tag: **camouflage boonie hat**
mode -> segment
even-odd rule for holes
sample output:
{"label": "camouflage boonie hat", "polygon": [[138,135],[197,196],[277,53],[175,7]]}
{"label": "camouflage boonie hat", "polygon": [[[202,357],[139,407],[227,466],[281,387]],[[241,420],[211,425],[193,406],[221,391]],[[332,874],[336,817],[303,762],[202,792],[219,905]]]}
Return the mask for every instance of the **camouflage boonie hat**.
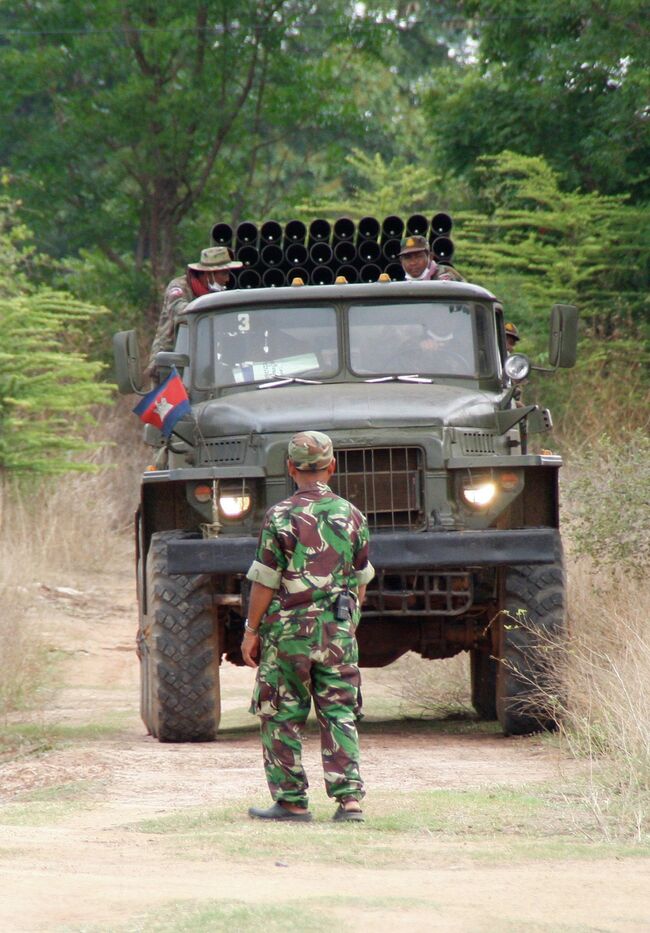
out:
{"label": "camouflage boonie hat", "polygon": [[515,342],[519,341],[521,339],[518,333],[518,328],[511,322],[507,322],[505,325],[505,329],[506,335],[511,337]]}
{"label": "camouflage boonie hat", "polygon": [[288,457],[297,469],[303,471],[317,471],[322,470],[329,466],[333,458],[333,447],[331,439],[326,434],[316,431],[306,431],[295,434],[291,439],[288,446]]}
{"label": "camouflage boonie hat", "polygon": [[424,236],[416,235],[409,236],[401,240],[401,249],[399,255],[400,257],[411,253],[424,251],[429,252],[429,244]]}
{"label": "camouflage boonie hat", "polygon": [[233,260],[233,255],[230,249],[224,246],[204,248],[201,253],[200,260],[198,263],[188,263],[188,268],[197,271],[215,271],[242,268],[243,262]]}

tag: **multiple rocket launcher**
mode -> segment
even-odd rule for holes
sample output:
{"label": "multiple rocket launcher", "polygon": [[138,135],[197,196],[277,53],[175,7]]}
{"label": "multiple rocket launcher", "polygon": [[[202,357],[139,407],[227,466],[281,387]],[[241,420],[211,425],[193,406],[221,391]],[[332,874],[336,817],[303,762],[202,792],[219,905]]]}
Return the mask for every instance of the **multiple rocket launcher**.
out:
{"label": "multiple rocket launcher", "polygon": [[427,237],[435,261],[450,264],[455,249],[450,236],[453,221],[447,213],[436,213],[430,221],[422,214],[411,215],[406,221],[396,215],[387,216],[382,222],[373,216],[364,217],[357,223],[343,216],[333,223],[319,217],[307,225],[299,220],[291,220],[283,226],[274,220],[267,220],[259,226],[249,221],[241,222],[234,232],[228,223],[217,223],[211,228],[212,245],[229,247],[243,264],[242,269],[232,271],[234,288],[278,287],[291,284],[296,277],[306,284],[331,284],[341,275],[350,283],[368,283],[377,281],[383,272],[393,281],[403,280],[405,275],[398,257],[403,236],[417,235]]}

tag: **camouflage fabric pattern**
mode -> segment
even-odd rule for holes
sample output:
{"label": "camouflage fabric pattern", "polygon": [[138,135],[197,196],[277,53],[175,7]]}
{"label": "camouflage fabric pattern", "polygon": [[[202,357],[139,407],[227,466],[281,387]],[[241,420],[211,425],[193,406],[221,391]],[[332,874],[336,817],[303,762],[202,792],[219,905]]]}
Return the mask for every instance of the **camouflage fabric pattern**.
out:
{"label": "camouflage fabric pattern", "polygon": [[[368,559],[368,531],[365,517],[355,506],[333,493],[325,483],[315,483],[268,510],[260,536],[255,560],[248,573],[248,578],[276,590],[260,628],[261,656],[250,712],[259,714],[267,780],[273,799],[306,805],[307,780],[301,761],[301,731],[309,712],[312,696],[321,731],[321,749],[327,794],[340,799],[363,797],[363,787],[359,772],[359,757],[356,721],[361,709],[360,678],[355,630],[359,621],[358,586],[368,583],[375,573]],[[335,619],[336,596],[347,589],[351,595],[351,619]]]}
{"label": "camouflage fabric pattern", "polygon": [[265,773],[272,798],[306,806],[308,782],[301,760],[301,731],[307,719],[313,697],[316,714],[320,726],[322,763],[327,794],[339,800],[363,798],[364,791],[359,768],[359,751],[356,721],[361,712],[360,673],[357,665],[358,651],[355,633],[360,611],[355,609],[349,622],[335,621],[332,607],[323,611],[303,610],[261,625],[262,649],[250,712],[259,714]]}
{"label": "camouflage fabric pattern", "polygon": [[320,605],[331,601],[346,588],[353,590],[372,579],[374,571],[368,560],[368,532],[366,519],[355,506],[333,493],[325,483],[316,483],[269,509],[261,530],[255,559],[247,575],[249,580],[279,590],[268,609],[267,616],[270,620],[279,613],[301,606]]}
{"label": "camouflage fabric pattern", "polygon": [[193,300],[194,296],[186,276],[174,278],[168,285],[165,294],[155,336],[151,347],[148,371],[152,375],[155,369],[155,357],[158,352],[173,350],[174,344],[174,329],[176,316],[182,313],[187,304]]}

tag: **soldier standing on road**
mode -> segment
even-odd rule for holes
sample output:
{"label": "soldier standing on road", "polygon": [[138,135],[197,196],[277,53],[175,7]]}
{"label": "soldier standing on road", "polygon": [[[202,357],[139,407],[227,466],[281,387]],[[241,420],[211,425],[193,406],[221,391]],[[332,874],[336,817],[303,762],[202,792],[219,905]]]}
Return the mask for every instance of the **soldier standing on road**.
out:
{"label": "soldier standing on road", "polygon": [[366,586],[375,574],[368,558],[368,532],[366,518],[357,508],[331,491],[327,484],[336,467],[330,437],[315,430],[295,434],[288,446],[288,471],[298,488],[295,494],[267,510],[255,558],[247,575],[252,585],[242,650],[245,664],[258,669],[250,711],[260,716],[265,773],[274,804],[268,809],[249,808],[251,818],[305,822],[312,820],[307,797],[308,781],[301,762],[301,730],[308,718],[312,697],[320,727],[322,760],[327,794],[338,803],[333,819],[363,821],[360,801],[365,794],[359,770],[359,750],[356,724],[361,705],[358,648],[355,636]]}
{"label": "soldier standing on road", "polygon": [[429,281],[433,280],[450,281],[464,281],[463,277],[451,266],[437,263],[431,256],[429,245],[425,237],[415,235],[404,238],[401,242],[401,249],[399,256],[407,281]]}
{"label": "soldier standing on road", "polygon": [[243,264],[233,259],[232,252],[226,247],[209,247],[203,250],[199,262],[188,264],[185,276],[174,278],[167,287],[155,336],[152,345],[146,374],[156,379],[155,355],[159,352],[173,349],[176,319],[194,298],[225,290],[230,280],[230,270],[241,268]]}

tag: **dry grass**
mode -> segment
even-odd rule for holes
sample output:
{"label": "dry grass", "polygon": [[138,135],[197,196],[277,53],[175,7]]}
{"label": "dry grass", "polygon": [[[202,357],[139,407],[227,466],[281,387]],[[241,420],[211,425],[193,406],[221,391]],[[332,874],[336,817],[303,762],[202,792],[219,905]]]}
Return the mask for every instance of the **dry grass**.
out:
{"label": "dry grass", "polygon": [[563,719],[561,739],[571,754],[589,762],[589,776],[582,791],[600,830],[608,838],[633,838],[640,842],[650,836],[650,621],[647,608],[650,603],[650,582],[620,575],[595,575],[587,561],[573,563],[570,569],[570,611],[571,645],[567,660],[567,707]]}
{"label": "dry grass", "polygon": [[38,703],[46,676],[47,656],[38,629],[35,609],[38,597],[38,583],[62,584],[62,575],[81,570],[99,570],[110,560],[117,535],[130,532],[137,501],[139,475],[148,455],[140,440],[139,423],[122,399],[93,431],[90,440],[102,444],[85,458],[97,469],[91,473],[72,473],[50,479],[23,478],[19,481],[6,480],[0,491],[0,602],[3,608],[0,618],[0,720],[5,720],[9,713]]}
{"label": "dry grass", "polygon": [[470,688],[469,655],[464,653],[442,660],[425,660],[412,653],[408,653],[392,665],[382,681],[390,692],[399,698],[402,713],[406,716],[433,716],[437,718],[466,718],[474,715],[471,703]]}

